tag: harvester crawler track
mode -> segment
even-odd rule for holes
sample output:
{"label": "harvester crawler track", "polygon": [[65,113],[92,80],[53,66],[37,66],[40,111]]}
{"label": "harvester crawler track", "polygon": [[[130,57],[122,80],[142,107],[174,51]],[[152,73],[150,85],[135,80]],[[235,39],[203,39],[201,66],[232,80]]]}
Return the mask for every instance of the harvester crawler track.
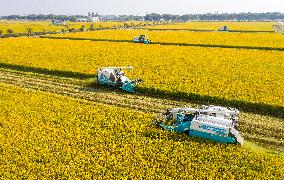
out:
{"label": "harvester crawler track", "polygon": [[167,100],[163,100],[154,98],[139,96],[134,96],[130,94],[120,92],[116,91],[111,93],[109,89],[105,89],[101,87],[84,87],[82,81],[80,86],[80,80],[75,80],[70,78],[62,79],[56,79],[42,75],[34,75],[26,73],[16,71],[12,71],[0,70],[0,82],[8,84],[12,84],[20,87],[52,93],[75,98],[94,102],[104,104],[112,105],[129,108],[144,112],[154,113],[158,113],[167,108],[177,105],[181,105],[181,103],[173,102]]}

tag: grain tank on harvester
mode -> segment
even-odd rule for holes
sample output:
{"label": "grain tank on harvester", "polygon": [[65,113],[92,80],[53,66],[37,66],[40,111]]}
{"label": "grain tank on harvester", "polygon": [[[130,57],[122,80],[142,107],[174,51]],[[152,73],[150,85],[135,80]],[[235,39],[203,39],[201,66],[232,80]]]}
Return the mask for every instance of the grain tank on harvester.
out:
{"label": "grain tank on harvester", "polygon": [[207,106],[203,105],[199,108],[176,108],[168,109],[157,118],[157,123],[160,127],[169,131],[184,132],[191,136],[195,136],[200,137],[205,139],[209,139],[217,142],[231,144],[243,144],[243,139],[240,134],[237,130],[238,122],[238,110],[219,106]]}
{"label": "grain tank on harvester", "polygon": [[135,92],[135,89],[138,84],[144,81],[142,80],[131,80],[125,76],[123,70],[133,70],[135,69],[131,66],[127,66],[129,67],[109,67],[99,68],[97,72],[97,80],[98,84],[106,85],[118,88],[128,92]]}

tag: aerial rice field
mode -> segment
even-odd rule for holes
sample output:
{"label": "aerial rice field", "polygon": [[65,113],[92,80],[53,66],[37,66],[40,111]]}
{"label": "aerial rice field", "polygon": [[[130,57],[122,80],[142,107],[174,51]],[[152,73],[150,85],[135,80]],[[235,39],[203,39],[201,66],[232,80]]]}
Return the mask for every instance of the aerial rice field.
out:
{"label": "aerial rice field", "polygon": [[[142,28],[149,29],[175,29],[180,30],[178,29],[199,30],[216,30],[225,25],[229,26],[230,30],[249,31],[273,31],[272,25],[274,25],[274,22],[198,22],[176,23],[172,24],[172,23],[165,24],[161,23],[155,26],[150,22],[127,21],[125,22],[97,22],[93,23],[87,22],[66,22],[68,28],[72,28],[79,29],[83,24],[86,28],[90,28],[90,25],[93,24],[95,28],[110,28],[122,26],[125,24],[137,26],[138,24],[141,28],[141,25],[147,25],[151,24],[151,26],[146,26]],[[22,33],[27,32],[27,28],[31,28],[34,32],[51,31],[59,31],[63,28],[64,29],[67,27],[61,26],[56,26],[52,25],[51,21],[31,21],[17,20],[19,21],[11,20],[0,20],[0,29],[6,34],[8,29],[12,29],[16,33]]]}
{"label": "aerial rice field", "polygon": [[[71,33],[41,37],[0,38],[0,179],[34,179],[39,178],[47,179],[156,179],[284,179],[284,72],[284,36],[276,33],[235,33],[145,30],[103,30],[94,32]],[[237,107],[240,111],[238,129],[245,140],[243,146],[237,145],[220,144],[212,141],[163,130],[155,125],[156,115],[170,107],[195,107],[204,104],[210,104]],[[132,94],[107,87],[100,86],[95,83],[97,68],[111,66],[130,66],[134,66],[134,71],[125,71],[126,75],[131,78],[140,78],[145,81],[139,85],[136,93]],[[216,29],[226,23],[232,30],[268,31],[273,22],[256,23],[252,22],[240,23],[234,22],[189,22],[170,25],[151,26],[151,28]],[[49,28],[49,22],[10,22],[16,32],[24,32],[29,26],[35,31]],[[134,36],[147,33],[155,44],[137,44],[132,42]],[[117,26],[125,22],[109,22],[95,27],[106,27]],[[83,24],[76,23],[67,25],[71,27],[80,28]]]}
{"label": "aerial rice field", "polygon": [[149,91],[164,91],[174,93],[179,93],[198,94],[206,96],[224,98],[230,100],[242,100],[254,103],[261,103],[283,107],[284,105],[282,92],[284,83],[283,72],[284,65],[282,60],[284,53],[279,51],[268,51],[212,48],[188,47],[153,45],[143,45],[131,43],[120,43],[81,41],[24,38],[1,40],[0,49],[1,58],[0,62],[4,64],[10,64],[55,70],[76,72],[95,75],[97,68],[101,66],[123,66],[132,65],[135,69],[134,77],[141,78],[146,82],[141,85]]}
{"label": "aerial rice field", "polygon": [[153,29],[177,29],[205,30],[217,30],[221,27],[224,26],[228,26],[230,30],[247,31],[273,31],[273,27],[271,27],[277,23],[273,22],[225,22],[196,22],[192,21],[194,22],[177,23],[164,25],[156,26],[150,26],[146,28]]}
{"label": "aerial rice field", "polygon": [[245,147],[230,145],[224,145],[189,137],[184,134],[172,134],[157,128],[152,124],[154,115],[112,106],[101,105],[84,101],[16,87],[0,83],[1,108],[0,125],[0,176],[5,179],[18,178],[34,178],[39,177],[51,179],[56,178],[92,178],[96,177],[111,178],[117,177],[140,178],[227,178],[231,179],[248,178],[259,178],[263,177],[281,179],[283,178],[284,162],[282,155],[273,154],[257,149],[253,149],[249,146]]}
{"label": "aerial rice field", "polygon": [[54,37],[61,37],[82,39],[107,40],[119,40],[132,41],[135,36],[142,34],[146,34],[149,36],[153,43],[172,43],[176,45],[181,44],[181,45],[186,44],[201,46],[221,46],[234,47],[236,48],[245,46],[246,47],[257,48],[257,47],[280,48],[284,48],[284,36],[280,34],[274,33],[238,33],[216,32],[199,32],[177,31],[158,31],[136,30],[108,30],[106,31],[86,32],[80,33],[76,33],[53,35],[48,35]]}
{"label": "aerial rice field", "polygon": [[95,23],[87,22],[66,22],[66,26],[62,26],[54,25],[49,21],[20,21],[0,20],[0,29],[2,33],[6,34],[8,29],[12,29],[14,33],[26,33],[28,28],[31,28],[33,32],[55,31],[61,31],[61,29],[67,30],[73,28],[78,29],[82,27],[82,24],[86,29],[90,28],[90,26],[92,23],[94,28],[110,28],[122,26],[125,24],[132,25],[138,25],[142,23],[134,21],[120,22],[93,22]]}
{"label": "aerial rice field", "polygon": [[51,22],[52,21],[9,21],[1,20],[0,23],[0,30],[3,31],[4,34],[6,34],[8,29],[14,30],[12,31],[15,33],[23,33],[27,32],[27,28],[31,28],[33,32],[51,31],[60,31],[62,28],[62,26],[53,26]]}

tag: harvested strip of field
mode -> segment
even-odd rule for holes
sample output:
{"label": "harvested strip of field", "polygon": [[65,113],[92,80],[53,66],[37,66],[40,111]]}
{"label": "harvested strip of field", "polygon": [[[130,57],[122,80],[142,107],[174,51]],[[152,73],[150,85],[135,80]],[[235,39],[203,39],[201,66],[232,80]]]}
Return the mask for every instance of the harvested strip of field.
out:
{"label": "harvested strip of field", "polygon": [[185,104],[172,101],[166,101],[161,99],[149,98],[141,96],[134,96],[130,94],[125,94],[121,92],[117,91],[112,92],[109,88],[97,87],[99,88],[84,87],[85,82],[83,81],[79,82],[73,79],[66,79],[61,82],[48,78],[44,76],[31,76],[31,74],[26,74],[17,72],[1,71],[0,74],[0,82],[11,84],[22,87],[59,94],[85,100],[92,101],[99,103],[112,105],[139,110],[144,112],[155,113],[160,112],[164,109],[169,108],[173,106]]}
{"label": "harvested strip of field", "polygon": [[267,113],[276,114],[283,117],[284,95],[282,91],[284,88],[284,65],[282,60],[284,52],[257,51],[211,48],[196,48],[171,46],[145,45],[126,43],[113,43],[81,41],[56,40],[27,38],[18,38],[16,39],[8,39],[2,40],[0,45],[1,67],[8,68],[12,65],[17,65],[19,69],[30,69],[45,68],[51,71],[64,71],[75,74],[79,73],[84,74],[95,74],[98,67],[113,66],[123,66],[132,65],[135,69],[134,73],[126,72],[131,77],[141,78],[146,82],[141,84],[141,91],[150,94],[175,97],[180,99],[184,98],[202,102],[217,103],[244,108],[250,111],[259,111]]}
{"label": "harvested strip of field", "polygon": [[[189,102],[177,101],[166,99],[147,97],[140,93],[130,94],[107,88],[102,88],[101,86],[87,87],[85,86],[86,82],[85,80],[79,80],[68,78],[48,77],[43,75],[13,71],[2,70],[0,72],[0,82],[7,84],[12,84],[21,87],[70,97],[86,101],[87,102],[94,102],[98,104],[110,105],[136,110],[141,112],[154,114],[163,112],[166,108],[192,106]],[[266,148],[284,152],[284,123],[283,119],[249,113],[240,113],[240,130],[243,134],[244,138],[260,145]]]}
{"label": "harvested strip of field", "polygon": [[211,45],[228,47],[245,47],[269,49],[279,49],[284,48],[284,36],[280,34],[276,33],[237,33],[215,32],[199,32],[177,31],[158,31],[136,30],[107,30],[103,31],[86,32],[78,33],[70,33],[66,34],[50,35],[50,37],[60,37],[77,38],[109,40],[117,40],[132,41],[135,36],[139,36],[141,34],[147,34],[154,43],[164,43],[183,44],[196,45],[200,46],[202,45],[207,46]]}

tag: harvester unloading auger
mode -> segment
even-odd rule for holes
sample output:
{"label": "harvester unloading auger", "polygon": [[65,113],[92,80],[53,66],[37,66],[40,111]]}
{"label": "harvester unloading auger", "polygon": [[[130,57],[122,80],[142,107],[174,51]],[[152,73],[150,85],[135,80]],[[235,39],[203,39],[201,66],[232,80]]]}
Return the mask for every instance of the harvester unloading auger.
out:
{"label": "harvester unloading auger", "polygon": [[136,86],[142,82],[144,81],[142,80],[131,80],[125,76],[123,70],[133,70],[135,69],[131,66],[127,66],[129,67],[109,67],[99,68],[97,72],[97,81],[99,84],[106,85],[118,88],[128,92],[135,92],[135,90]]}
{"label": "harvester unloading auger", "polygon": [[186,133],[191,136],[195,136],[200,137],[205,139],[209,139],[220,143],[235,144],[243,144],[243,139],[240,134],[237,130],[238,122],[238,113],[239,113],[237,109],[228,108],[219,106],[208,106],[202,105],[199,109],[191,108],[175,108],[169,109],[165,112],[160,115],[157,119],[157,124],[164,129],[171,131],[182,132]]}

